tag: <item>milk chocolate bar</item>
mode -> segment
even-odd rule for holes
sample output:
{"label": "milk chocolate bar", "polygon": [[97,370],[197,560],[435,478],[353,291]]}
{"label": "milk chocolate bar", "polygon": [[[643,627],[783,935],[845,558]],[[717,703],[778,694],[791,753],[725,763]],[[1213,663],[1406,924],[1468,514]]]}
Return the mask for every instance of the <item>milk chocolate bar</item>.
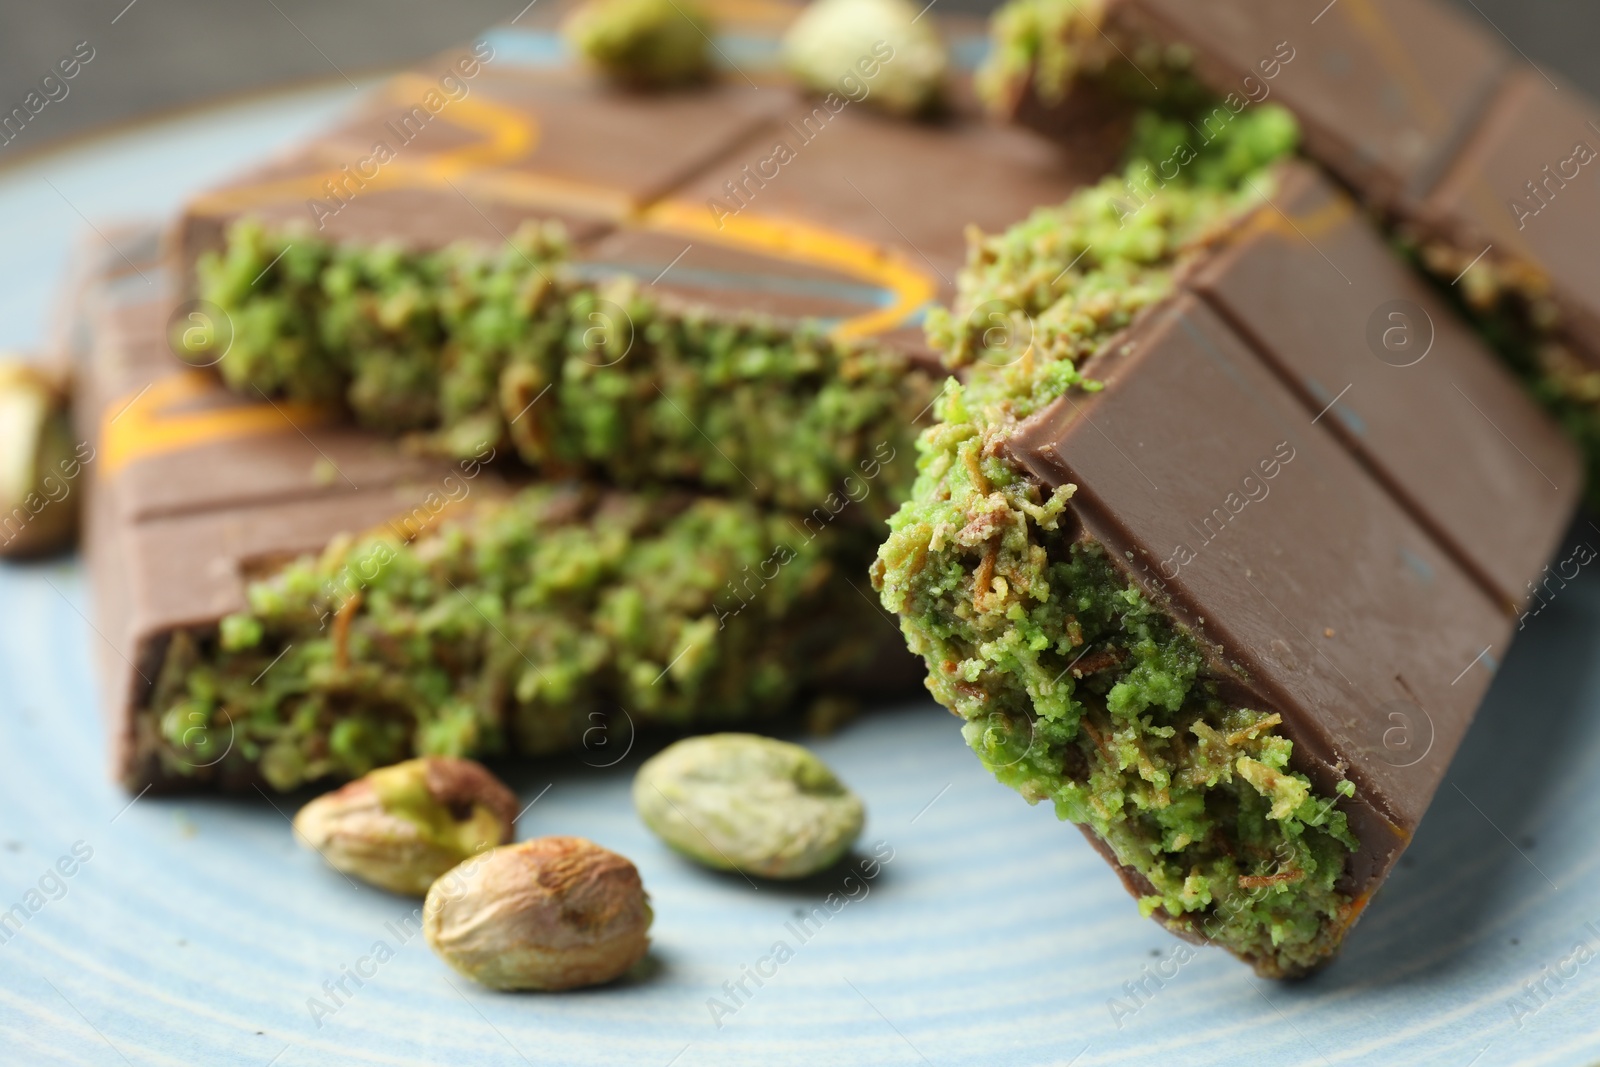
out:
{"label": "milk chocolate bar", "polygon": [[[186,214],[177,246],[180,268],[233,329],[193,355],[242,392],[341,405],[364,427],[408,436],[409,445],[461,460],[486,444],[515,454],[541,475],[594,477],[630,487],[671,480],[807,511],[827,499],[867,453],[885,443],[904,466],[887,482],[909,484],[913,425],[927,410],[938,380],[913,369],[933,362],[918,322],[934,299],[950,296],[964,253],[962,224],[1009,225],[1037,203],[1058,200],[1097,172],[1067,165],[1029,136],[985,123],[970,105],[939,125],[902,123],[869,110],[870,74],[832,94],[803,97],[759,63],[701,90],[650,95],[620,93],[570,64],[516,63],[532,31],[490,36],[470,51],[440,60],[471,92],[424,123],[405,102],[423,86],[402,78],[349,121],[265,169],[197,198]],[[964,159],[961,182],[923,178]],[[347,165],[364,144],[392,159]],[[566,248],[557,253],[549,224],[560,225]]]}
{"label": "milk chocolate bar", "polygon": [[[715,83],[699,89],[647,94],[620,92],[574,62],[553,29],[565,7],[541,4],[525,17],[382,87],[348,119],[270,163],[192,199],[171,248],[187,285],[199,256],[225,246],[227,228],[240,217],[335,245],[393,242],[414,253],[465,241],[499,249],[528,220],[559,223],[575,260],[594,278],[622,274],[640,279],[651,293],[722,313],[769,315],[788,323],[811,318],[843,339],[878,338],[916,355],[930,356],[918,322],[930,304],[951,298],[966,251],[963,226],[998,229],[1100,177],[1122,146],[1108,143],[1069,159],[1025,133],[984,122],[962,71],[954,76],[949,120],[935,124],[900,121],[867,108],[875,79],[856,76],[824,96],[801,94],[779,67],[777,38],[800,7],[777,4],[708,4],[723,32],[718,49],[730,64]],[[981,23],[945,19],[941,29],[958,57],[982,45]],[[930,180],[960,161],[962,180]],[[440,95],[440,71],[459,86],[454,96]]]}
{"label": "milk chocolate bar", "polygon": [[[930,690],[964,721],[968,741],[998,778],[1078,824],[1118,868],[1142,909],[1182,936],[1224,946],[1270,977],[1306,973],[1332,956],[1414,833],[1514,632],[1514,617],[1569,522],[1583,485],[1580,457],[1476,336],[1398,259],[1353,202],[1307,165],[1288,163],[1253,174],[1232,197],[1164,189],[1131,218],[1118,209],[1115,179],[978,246],[960,299],[937,331],[968,372],[926,437],[922,474],[875,566],[874,581],[928,667]],[[998,308],[1032,336],[999,352],[983,344]],[[1413,349],[1385,347],[1382,329],[1415,330]]]}
{"label": "milk chocolate bar", "polygon": [[[1600,184],[1591,172],[1600,148],[1600,105],[1517,56],[1484,20],[1435,0],[1360,0],[1336,3],[1239,0],[1200,5],[1178,0],[1114,0],[1081,6],[1070,0],[1018,0],[997,18],[997,57],[989,72],[992,96],[1001,110],[1046,132],[1057,128],[1080,85],[1093,99],[1121,98],[1113,111],[1147,103],[1175,118],[1187,144],[1179,155],[1151,160],[1151,180],[1162,180],[1210,153],[1240,116],[1262,106],[1285,106],[1300,121],[1304,152],[1338,177],[1384,217],[1453,297],[1474,311],[1502,351],[1558,417],[1593,443],[1600,418],[1588,377],[1600,366],[1600,260],[1592,254],[1600,233]],[[1591,470],[1600,455],[1589,445]]]}

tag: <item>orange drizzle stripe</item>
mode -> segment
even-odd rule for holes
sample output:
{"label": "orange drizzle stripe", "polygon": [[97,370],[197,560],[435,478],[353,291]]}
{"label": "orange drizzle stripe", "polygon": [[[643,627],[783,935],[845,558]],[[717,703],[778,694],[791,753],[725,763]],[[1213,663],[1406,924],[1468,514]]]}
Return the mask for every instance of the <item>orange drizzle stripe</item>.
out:
{"label": "orange drizzle stripe", "polygon": [[310,426],[327,419],[326,413],[313,405],[291,402],[241,406],[219,410],[174,414],[165,413],[170,406],[214,392],[217,386],[208,374],[192,369],[160,380],[142,393],[109,406],[101,431],[103,469],[110,478],[138,460],[223,440],[265,434],[290,428]]}
{"label": "orange drizzle stripe", "polygon": [[1336,195],[1327,203],[1305,215],[1289,216],[1268,204],[1263,204],[1247,225],[1248,232],[1270,233],[1294,240],[1305,239],[1310,240],[1331,232],[1341,226],[1353,215],[1354,205],[1346,196]]}
{"label": "orange drizzle stripe", "polygon": [[723,245],[766,253],[788,261],[833,269],[884,287],[894,296],[891,306],[851,317],[834,328],[834,335],[843,338],[867,337],[899,326],[935,297],[937,288],[928,275],[895,253],[874,244],[798,220],[746,214],[715,221],[704,205],[678,200],[666,200],[645,211],[639,220],[645,228],[694,236]]}

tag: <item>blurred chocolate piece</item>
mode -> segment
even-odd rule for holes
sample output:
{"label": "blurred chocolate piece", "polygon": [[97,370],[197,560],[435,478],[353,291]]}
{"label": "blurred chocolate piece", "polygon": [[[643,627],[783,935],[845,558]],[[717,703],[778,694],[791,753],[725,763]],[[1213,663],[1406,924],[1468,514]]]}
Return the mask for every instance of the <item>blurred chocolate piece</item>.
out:
{"label": "blurred chocolate piece", "polygon": [[[616,92],[564,55],[554,30],[562,5],[486,34],[483,41],[393,80],[336,127],[264,166],[192,199],[171,248],[181,277],[190,278],[196,256],[221,247],[228,223],[247,214],[275,228],[303,227],[323,239],[367,244],[391,240],[418,251],[465,240],[499,245],[529,219],[560,221],[576,258],[593,274],[629,273],[651,283],[651,290],[716,310],[822,320],[844,337],[877,337],[931,360],[919,322],[928,304],[953,298],[955,276],[965,261],[965,226],[997,230],[1099,178],[1120,147],[1110,136],[1068,158],[1025,133],[985,122],[973,98],[968,70],[951,75],[951,115],[937,125],[901,122],[865,106],[894,60],[842,78],[833,93],[807,97],[783,70],[776,40],[801,6],[781,4],[710,11],[725,32],[722,51],[734,64],[703,89],[649,94]],[[955,54],[970,56],[982,38],[981,22],[940,19],[939,28]],[[448,70],[466,95],[428,97]]]}
{"label": "blurred chocolate piece", "polygon": [[[1537,332],[1570,346],[1591,368],[1600,368],[1600,258],[1592,253],[1600,234],[1600,180],[1594,172],[1600,149],[1600,105],[1513,54],[1485,21],[1437,0],[1345,0],[1322,7],[1271,0],[1226,0],[1201,5],[1184,0],[1108,0],[1100,24],[1126,55],[1182,54],[1185,69],[1218,97],[1217,109],[1194,122],[1198,144],[1206,143],[1240,111],[1263,102],[1282,104],[1303,126],[1304,150],[1424,249],[1426,262],[1442,280],[1462,282],[1468,302],[1491,306],[1507,295]],[[1036,93],[1019,84],[1006,95],[1014,118],[1054,137],[1063,132],[1056,112],[1073,110],[1072,90],[1060,104],[1041,105]],[[1153,63],[1146,72],[1152,85],[1167,85],[1172,72]],[[1084,87],[1090,99],[1104,91],[1091,83]]]}

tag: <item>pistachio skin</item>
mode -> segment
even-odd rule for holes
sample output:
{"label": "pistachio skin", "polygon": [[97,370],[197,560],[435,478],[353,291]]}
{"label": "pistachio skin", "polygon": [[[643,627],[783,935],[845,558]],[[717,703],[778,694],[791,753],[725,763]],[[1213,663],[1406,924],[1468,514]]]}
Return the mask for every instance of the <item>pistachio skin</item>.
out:
{"label": "pistachio skin", "polygon": [[66,385],[60,377],[22,360],[0,357],[0,557],[33,558],[68,547],[76,534],[79,510],[78,487],[71,484],[81,467],[73,450]]}
{"label": "pistachio skin", "polygon": [[865,817],[864,803],[823,763],[804,747],[756,735],[727,733],[686,739],[670,746],[640,766],[632,791],[636,810],[647,826],[671,848],[709,867],[773,879],[800,879],[833,866],[850,848],[861,834]]}
{"label": "pistachio skin", "polygon": [[293,819],[297,839],[323,856],[332,867],[397,894],[424,896],[435,880],[471,856],[513,839],[517,802],[515,795],[479,763],[464,759],[430,756],[379,769],[307,804]]}
{"label": "pistachio skin", "polygon": [[629,860],[582,838],[551,836],[500,847],[467,861],[434,884],[424,903],[423,932],[430,947],[457,972],[492,989],[558,991],[596,985],[615,980],[646,955],[653,915],[637,869]]}

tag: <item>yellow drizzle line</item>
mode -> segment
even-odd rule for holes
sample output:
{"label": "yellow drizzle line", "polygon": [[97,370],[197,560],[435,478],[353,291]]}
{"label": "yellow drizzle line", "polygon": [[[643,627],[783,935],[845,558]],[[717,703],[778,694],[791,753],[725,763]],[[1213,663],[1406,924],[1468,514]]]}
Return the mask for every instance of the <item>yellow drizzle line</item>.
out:
{"label": "yellow drizzle line", "polygon": [[[416,167],[427,176],[441,181],[462,175],[470,170],[496,166],[529,155],[538,144],[540,131],[536,117],[530,113],[520,112],[486,99],[480,93],[448,105],[449,121],[484,136],[484,141],[425,156]],[[391,95],[402,100],[438,88],[416,74],[397,78],[390,91]],[[405,157],[399,155],[391,166],[401,165],[401,174],[412,170]]]}
{"label": "yellow drizzle line", "polygon": [[1274,234],[1290,240],[1311,239],[1331,232],[1343,225],[1354,213],[1354,204],[1346,197],[1336,193],[1323,205],[1302,216],[1290,216],[1265,203],[1257,210],[1245,225],[1243,236],[1255,234]]}
{"label": "yellow drizzle line", "polygon": [[666,200],[645,211],[639,220],[645,229],[689,235],[737,248],[767,253],[787,261],[834,269],[883,287],[893,294],[892,305],[846,319],[831,332],[839,338],[856,338],[870,336],[898,326],[936,296],[936,286],[927,274],[899,255],[876,244],[797,220],[741,214],[716,223],[705,206],[679,200]]}
{"label": "yellow drizzle line", "polygon": [[[380,167],[372,178],[358,176],[360,191],[402,187],[441,188],[460,178],[465,185],[480,184],[467,179],[480,177],[477,172],[524,158],[537,147],[541,131],[534,115],[470,95],[433,116],[484,136],[484,140],[415,158],[405,155],[405,144],[395,148],[395,158]],[[327,182],[337,188],[348,172],[334,166],[325,170],[215,191],[194,200],[196,209],[215,212],[242,211],[261,204],[297,199],[328,199]],[[418,75],[405,75],[383,90],[402,106],[421,106],[417,99],[438,87]]]}
{"label": "yellow drizzle line", "polygon": [[217,393],[217,382],[201,370],[189,370],[165,377],[129,399],[108,405],[100,436],[105,476],[113,476],[135,461],[155,455],[178,451],[225,439],[245,437],[314,424],[325,419],[325,413],[312,405],[292,402],[252,405],[186,413],[168,413],[169,407]]}

